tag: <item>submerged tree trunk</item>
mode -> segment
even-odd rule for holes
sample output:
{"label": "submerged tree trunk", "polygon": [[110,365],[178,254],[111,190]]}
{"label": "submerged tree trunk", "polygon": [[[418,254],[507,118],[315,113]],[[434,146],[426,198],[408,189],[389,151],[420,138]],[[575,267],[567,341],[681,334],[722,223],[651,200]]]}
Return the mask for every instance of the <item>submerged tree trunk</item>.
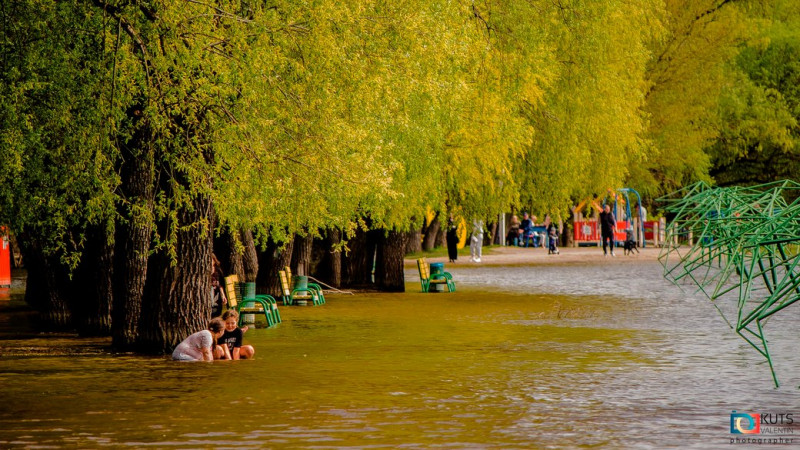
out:
{"label": "submerged tree trunk", "polygon": [[210,229],[206,226],[211,213],[211,202],[207,197],[199,196],[193,200],[191,207],[181,208],[178,213],[178,226],[175,261],[171,261],[168,255],[161,252],[151,262],[151,270],[149,271],[138,344],[143,351],[162,353],[169,352],[189,335],[201,330],[207,329],[211,311],[210,296],[210,285],[212,241]]}
{"label": "submerged tree trunk", "polygon": [[255,282],[257,277],[259,267],[258,256],[253,238],[252,231],[248,230],[243,230],[240,232],[243,249],[242,258],[244,277],[241,281],[251,282]]}
{"label": "submerged tree trunk", "polygon": [[393,229],[385,233],[380,233],[378,239],[377,246],[375,272],[375,284],[380,290],[390,292],[405,292],[404,269],[404,259],[407,237],[407,233],[397,231]]}
{"label": "submerged tree trunk", "polygon": [[66,270],[60,263],[56,257],[45,255],[39,243],[26,236],[20,236],[20,245],[22,246],[28,273],[26,284],[25,301],[39,313],[39,319],[43,328],[57,330],[69,329],[72,325],[72,313],[67,296],[67,281]]}
{"label": "submerged tree trunk", "polygon": [[258,293],[279,296],[281,295],[281,290],[279,276],[278,272],[291,264],[294,245],[294,239],[290,239],[284,247],[274,241],[270,240],[265,251],[259,253],[259,271],[256,280]]}
{"label": "submerged tree trunk", "polygon": [[376,236],[374,231],[365,231],[358,229],[353,237],[350,238],[347,243],[347,250],[342,256],[342,285],[348,287],[371,287],[373,283],[372,276],[374,261]]}
{"label": "submerged tree trunk", "polygon": [[329,231],[331,247],[328,251],[329,253],[331,273],[329,282],[332,286],[337,288],[341,287],[342,281],[342,257],[341,252],[338,246],[341,242],[341,233],[339,229],[334,228]]}
{"label": "submerged tree trunk", "polygon": [[293,275],[309,275],[311,272],[313,237],[309,234],[304,236],[296,235],[295,240],[291,267]]}
{"label": "submerged tree trunk", "polygon": [[237,243],[240,243],[239,236],[234,234],[235,232],[226,226],[218,239],[214,239],[214,253],[220,262],[223,273],[227,276],[232,275],[237,275],[240,281],[245,281],[245,270],[243,256],[237,247]]}
{"label": "submerged tree trunk", "polygon": [[110,230],[100,227],[94,227],[87,230],[89,236],[81,258],[81,262],[75,272],[72,282],[72,297],[74,301],[74,309],[73,320],[81,336],[107,336],[111,334],[111,311],[113,295],[113,266],[114,254],[113,237]]}
{"label": "submerged tree trunk", "polygon": [[[121,175],[120,193],[128,202],[118,204],[117,208],[120,219],[116,223],[115,234],[113,297],[112,304],[112,345],[119,350],[132,350],[138,338],[139,325],[148,267],[148,257],[152,238],[155,183],[154,155],[149,145],[149,140],[145,130],[135,135],[130,145],[121,146],[124,160],[120,171]],[[146,151],[139,151],[136,145],[143,145]]]}

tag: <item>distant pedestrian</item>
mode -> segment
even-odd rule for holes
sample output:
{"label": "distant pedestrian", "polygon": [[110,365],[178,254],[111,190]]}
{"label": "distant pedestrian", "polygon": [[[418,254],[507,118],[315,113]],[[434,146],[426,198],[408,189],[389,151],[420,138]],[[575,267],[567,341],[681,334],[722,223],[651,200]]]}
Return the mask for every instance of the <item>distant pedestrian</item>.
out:
{"label": "distant pedestrian", "polygon": [[470,251],[471,255],[471,261],[476,262],[481,262],[482,252],[483,232],[483,222],[480,220],[474,220],[473,223],[473,229],[471,237]]}
{"label": "distant pedestrian", "polygon": [[457,228],[452,217],[449,220],[448,229],[446,235],[446,240],[448,252],[449,260],[452,263],[456,263],[458,256],[458,244],[459,240],[457,230]]}
{"label": "distant pedestrian", "polygon": [[616,220],[613,214],[610,210],[610,206],[607,204],[603,206],[603,210],[599,216],[599,222],[601,229],[601,234],[604,256],[608,256],[607,245],[607,241],[610,248],[610,253],[612,257],[616,257],[614,250],[615,243],[614,232],[616,225]]}
{"label": "distant pedestrian", "polygon": [[523,219],[520,225],[520,238],[521,240],[520,245],[524,244],[525,248],[529,246],[529,243],[533,236],[532,235],[533,222],[527,212],[523,212]]}
{"label": "distant pedestrian", "polygon": [[510,227],[508,233],[506,237],[506,245],[511,246],[517,246],[520,238],[520,227],[521,223],[517,215],[512,215],[510,222]]}
{"label": "distant pedestrian", "polygon": [[560,254],[557,244],[559,236],[559,228],[557,224],[550,219],[549,214],[545,220],[546,227],[548,240],[548,254]]}

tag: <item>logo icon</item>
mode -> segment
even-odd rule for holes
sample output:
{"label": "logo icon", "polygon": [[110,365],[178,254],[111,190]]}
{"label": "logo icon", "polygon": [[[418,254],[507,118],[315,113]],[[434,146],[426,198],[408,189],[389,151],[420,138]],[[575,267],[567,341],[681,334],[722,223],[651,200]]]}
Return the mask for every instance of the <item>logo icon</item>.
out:
{"label": "logo icon", "polygon": [[760,434],[760,418],[759,414],[738,413],[734,410],[731,414],[730,419],[730,434]]}

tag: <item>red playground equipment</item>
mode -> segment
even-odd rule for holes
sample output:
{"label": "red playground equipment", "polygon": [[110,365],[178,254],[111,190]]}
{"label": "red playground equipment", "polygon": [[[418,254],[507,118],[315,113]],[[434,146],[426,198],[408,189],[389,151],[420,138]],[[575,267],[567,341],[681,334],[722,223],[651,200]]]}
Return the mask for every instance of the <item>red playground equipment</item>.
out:
{"label": "red playground equipment", "polygon": [[[602,209],[602,204],[612,201],[612,211],[618,221],[614,232],[615,245],[620,247],[626,239],[626,230],[633,230],[633,234],[638,246],[645,247],[648,242],[657,247],[663,243],[665,226],[664,219],[657,221],[646,221],[646,209],[642,206],[640,196],[635,190],[628,188],[620,188],[616,190],[609,189],[607,194],[600,203],[601,198],[585,199],[573,208],[573,246],[592,246],[601,245],[600,231],[597,226],[599,213]],[[592,210],[592,218],[584,218],[583,211],[586,206],[590,206]],[[632,209],[631,193],[636,195],[635,216]]]}
{"label": "red playground equipment", "polygon": [[5,227],[0,227],[0,234],[2,237],[0,247],[0,287],[11,287],[11,261],[10,240]]}

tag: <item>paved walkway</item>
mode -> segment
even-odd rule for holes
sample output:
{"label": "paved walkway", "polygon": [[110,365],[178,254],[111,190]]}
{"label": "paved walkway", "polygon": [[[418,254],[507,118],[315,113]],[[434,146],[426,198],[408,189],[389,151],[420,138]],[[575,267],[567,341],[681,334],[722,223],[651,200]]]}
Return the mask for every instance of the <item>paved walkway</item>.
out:
{"label": "paved walkway", "polygon": [[[577,263],[596,263],[602,261],[611,264],[623,264],[647,261],[656,261],[661,249],[657,247],[640,248],[638,254],[634,252],[633,256],[624,256],[622,247],[615,250],[616,257],[604,257],[602,247],[579,247],[575,248],[569,247],[559,249],[560,255],[549,255],[546,248],[493,247],[489,253],[484,253],[481,263],[471,262],[468,256],[460,256],[455,265],[476,266],[480,265],[491,266],[524,265],[558,264]],[[455,264],[448,262],[447,256],[440,257],[428,257],[428,262],[444,262],[448,265]],[[404,264],[416,267],[416,261],[413,259],[406,259]]]}

